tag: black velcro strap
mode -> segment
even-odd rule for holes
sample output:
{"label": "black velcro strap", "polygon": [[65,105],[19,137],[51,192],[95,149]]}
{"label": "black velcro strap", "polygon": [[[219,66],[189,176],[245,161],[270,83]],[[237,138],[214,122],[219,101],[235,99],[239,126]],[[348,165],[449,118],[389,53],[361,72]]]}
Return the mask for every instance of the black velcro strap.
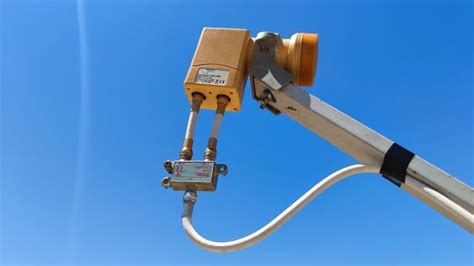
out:
{"label": "black velcro strap", "polygon": [[398,186],[405,182],[407,171],[408,166],[410,162],[413,158],[414,154],[396,143],[392,143],[394,144],[389,148],[384,157],[384,160],[380,170],[380,174],[388,180]]}

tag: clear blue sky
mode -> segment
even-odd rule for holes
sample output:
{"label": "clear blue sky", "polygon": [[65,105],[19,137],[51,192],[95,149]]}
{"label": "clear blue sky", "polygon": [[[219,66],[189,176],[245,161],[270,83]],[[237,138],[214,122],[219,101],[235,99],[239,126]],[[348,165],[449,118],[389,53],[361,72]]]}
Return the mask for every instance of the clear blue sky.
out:
{"label": "clear blue sky", "polygon": [[[322,99],[418,154],[472,186],[473,170],[473,10],[471,2],[436,1],[370,2],[345,1],[313,3],[247,2],[229,4],[218,2],[100,1],[86,2],[79,8],[75,1],[28,1],[2,0],[0,6],[1,148],[0,189],[1,193],[0,264],[95,264],[213,264],[217,265],[278,263],[285,264],[447,264],[473,264],[473,238],[465,231],[411,196],[377,175],[360,175],[345,180],[324,193],[278,231],[258,245],[238,253],[216,254],[199,249],[183,233],[180,222],[182,193],[162,189],[159,182],[165,174],[161,163],[166,159],[177,159],[190,107],[181,87],[201,30],[205,26],[247,28],[254,34],[260,31],[274,31],[287,38],[295,32],[315,32],[320,34],[319,61],[315,86],[309,90]],[[249,233],[266,223],[324,176],[355,161],[290,119],[260,110],[247,88],[242,112],[226,114],[219,142],[219,162],[229,164],[230,175],[221,179],[216,193],[200,193],[194,217],[196,227],[203,235],[215,240],[231,240]],[[201,112],[196,134],[195,155],[200,158],[209,134],[213,112]]]}

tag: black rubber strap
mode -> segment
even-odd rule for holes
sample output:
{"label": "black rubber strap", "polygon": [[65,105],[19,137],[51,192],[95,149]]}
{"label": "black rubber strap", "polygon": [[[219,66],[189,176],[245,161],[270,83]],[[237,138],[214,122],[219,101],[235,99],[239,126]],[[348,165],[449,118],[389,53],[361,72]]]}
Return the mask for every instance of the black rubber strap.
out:
{"label": "black rubber strap", "polygon": [[389,148],[384,157],[384,160],[380,170],[381,175],[391,182],[400,187],[405,181],[408,166],[410,162],[414,157],[414,153],[413,153],[401,146],[396,143],[392,143],[394,144]]}

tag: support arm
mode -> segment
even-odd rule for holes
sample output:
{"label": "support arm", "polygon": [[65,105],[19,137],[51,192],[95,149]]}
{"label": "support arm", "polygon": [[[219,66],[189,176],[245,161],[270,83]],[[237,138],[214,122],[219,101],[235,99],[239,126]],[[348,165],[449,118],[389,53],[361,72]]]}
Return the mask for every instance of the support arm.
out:
{"label": "support arm", "polygon": [[[326,140],[363,164],[383,165],[387,152],[394,142],[336,109],[323,101],[299,88],[295,87],[290,84],[278,90],[269,89],[268,85],[255,78],[252,79],[255,97],[262,101],[260,96],[264,96],[269,99],[267,105],[271,110],[283,113]],[[406,175],[417,182],[402,182],[398,185],[463,227],[470,232],[474,232],[472,216],[474,211],[473,194],[473,188],[455,178],[415,155],[410,161],[406,170]],[[458,207],[470,214],[469,216],[453,216],[451,209],[438,201],[433,191],[453,202]]]}

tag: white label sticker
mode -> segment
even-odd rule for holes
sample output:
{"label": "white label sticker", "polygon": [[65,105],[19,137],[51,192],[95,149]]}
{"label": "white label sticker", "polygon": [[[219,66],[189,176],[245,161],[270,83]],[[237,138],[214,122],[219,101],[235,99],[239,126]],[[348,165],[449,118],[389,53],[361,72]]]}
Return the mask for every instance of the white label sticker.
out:
{"label": "white label sticker", "polygon": [[221,86],[225,86],[226,84],[229,71],[228,70],[212,68],[199,68],[195,80],[196,83],[209,84],[217,85]]}
{"label": "white label sticker", "polygon": [[182,162],[176,162],[174,165],[174,170],[171,179],[175,182],[212,182],[212,175],[214,163],[212,162],[200,162],[184,161]]}

